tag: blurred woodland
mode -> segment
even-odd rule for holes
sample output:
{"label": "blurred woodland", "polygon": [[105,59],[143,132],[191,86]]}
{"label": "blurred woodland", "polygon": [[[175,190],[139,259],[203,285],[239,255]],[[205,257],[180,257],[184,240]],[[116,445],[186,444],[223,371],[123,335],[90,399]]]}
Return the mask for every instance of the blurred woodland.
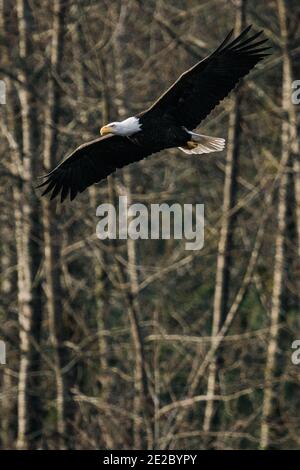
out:
{"label": "blurred woodland", "polygon": [[[6,104],[0,104],[0,240],[0,339],[7,343],[7,365],[0,365],[0,448],[5,449],[292,449],[300,448],[300,365],[292,364],[292,342],[300,337],[300,209],[299,108],[291,100],[293,80],[300,79],[300,3],[296,0],[81,0],[0,0],[0,78],[6,85]],[[102,124],[142,111],[190,66],[214,50],[231,28],[239,30],[251,23],[255,32],[263,29],[272,46],[272,52],[206,120],[200,131],[227,139],[226,152],[188,157],[177,150],[167,150],[122,170],[88,190],[71,203],[48,202],[36,188],[39,177],[79,145],[98,136]],[[100,241],[96,236],[96,206],[126,194],[130,203],[205,203],[205,244],[201,251],[186,251],[182,240],[132,240]]]}

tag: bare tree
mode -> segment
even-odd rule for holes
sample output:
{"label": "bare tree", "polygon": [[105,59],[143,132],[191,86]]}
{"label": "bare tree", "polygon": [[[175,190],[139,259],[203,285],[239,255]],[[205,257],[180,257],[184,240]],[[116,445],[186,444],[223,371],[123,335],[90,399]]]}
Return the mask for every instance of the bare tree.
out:
{"label": "bare tree", "polygon": [[[43,219],[45,259],[44,263],[45,279],[46,306],[48,314],[50,339],[53,350],[53,365],[56,387],[56,403],[58,447],[64,448],[68,439],[67,427],[68,415],[68,409],[71,405],[71,400],[68,389],[66,374],[63,374],[62,369],[66,361],[62,316],[62,297],[61,274],[61,241],[59,217],[54,212],[53,207],[48,199],[43,199]],[[49,74],[47,96],[47,100],[45,108],[44,151],[44,166],[47,172],[56,164],[56,158],[58,147],[58,130],[61,92],[58,83],[58,79],[61,74],[65,31],[65,19],[67,11],[67,0],[54,0],[53,5],[53,18],[49,68]]]}
{"label": "bare tree", "polygon": [[[32,191],[34,175],[33,166],[33,151],[36,147],[34,108],[34,100],[32,92],[29,66],[25,66],[32,59],[30,47],[30,33],[33,29],[33,20],[28,2],[24,0],[18,0],[16,6],[18,25],[19,56],[23,66],[19,68],[18,75],[19,84],[18,91],[20,103],[22,134],[22,143],[21,152],[22,158],[19,162],[23,184],[21,188],[15,187],[14,192],[15,196],[16,236],[18,263],[18,291],[20,338],[20,357],[18,395],[18,431],[17,448],[22,449],[30,447],[29,435],[34,425],[35,416],[30,410],[33,398],[37,392],[32,390],[32,370],[39,364],[35,363],[36,353],[36,345],[39,341],[41,315],[40,294],[37,290],[39,283],[36,277],[38,272],[40,259],[36,250],[36,238],[39,232],[37,217],[36,199]],[[38,408],[34,413],[39,414]]]}
{"label": "bare tree", "polygon": [[270,314],[270,328],[265,369],[264,384],[264,392],[262,410],[260,445],[261,449],[266,449],[272,444],[272,436],[270,426],[270,421],[274,408],[275,395],[274,394],[274,376],[276,364],[276,356],[279,345],[279,323],[281,312],[284,287],[286,265],[285,242],[287,223],[287,201],[288,179],[288,168],[290,160],[290,125],[286,118],[290,107],[291,80],[290,79],[290,62],[288,52],[288,35],[287,16],[285,0],[277,0],[278,13],[283,51],[282,107],[284,112],[281,135],[281,144],[283,172],[279,181],[278,195],[277,230],[275,241],[275,252],[273,281],[272,304]]}
{"label": "bare tree", "polygon": [[[14,4],[0,0],[0,81],[5,80],[7,103],[0,106],[0,237],[0,339],[7,341],[7,364],[0,367],[0,448],[81,449],[175,448],[222,449],[299,448],[299,368],[290,361],[290,342],[299,337],[298,301],[299,297],[299,222],[296,218],[299,197],[297,107],[291,104],[292,80],[296,78],[298,54],[298,1],[259,2],[248,2],[247,20],[274,44],[271,56],[263,60],[249,75],[238,92],[220,103],[200,128],[210,135],[228,135],[227,155],[187,157],[173,148],[117,172],[64,205],[42,202],[36,178],[55,165],[64,152],[98,136],[100,125],[147,108],[176,77],[217,45],[236,19],[236,32],[240,32],[245,2],[159,0],[150,2],[131,0],[116,2],[70,2],[55,0],[45,9],[44,2],[17,0]],[[118,195],[126,195],[129,202],[205,203],[205,244],[201,251],[186,251],[184,240],[97,240],[95,205],[112,201],[117,210]]]}
{"label": "bare tree", "polygon": [[[143,427],[146,426],[147,440],[147,447],[152,448],[153,435],[149,420],[149,409],[148,380],[146,370],[146,361],[144,349],[144,341],[140,325],[141,309],[140,310],[137,266],[137,259],[136,244],[134,240],[127,238],[127,268],[129,284],[129,291],[124,293],[127,297],[128,311],[135,354],[134,385],[135,383],[134,412],[135,416],[133,434],[133,442],[134,448],[139,449],[144,448]],[[123,120],[126,116],[126,107],[128,110],[128,104],[124,100],[126,95],[125,86],[125,74],[123,44],[126,40],[126,20],[128,17],[130,5],[133,3],[129,1],[122,2],[114,35],[114,50],[116,73],[115,80],[116,92],[117,96],[116,105],[119,118]],[[128,204],[131,204],[131,179],[130,170],[125,169],[124,175],[124,179]],[[122,268],[120,265],[121,282],[124,283],[125,279],[125,273],[121,273]]]}
{"label": "bare tree", "polygon": [[[229,127],[228,134],[224,186],[222,218],[217,260],[215,288],[213,307],[212,336],[215,337],[221,328],[226,318],[228,306],[228,301],[230,281],[230,271],[232,255],[233,235],[234,222],[236,217],[236,213],[232,211],[236,203],[237,183],[237,173],[239,154],[241,126],[241,114],[240,110],[241,100],[241,87],[232,99],[232,108],[229,117]],[[207,386],[207,390],[208,400],[206,404],[203,428],[205,432],[210,432],[214,409],[214,401],[208,398],[215,396],[216,383],[218,370],[218,360],[217,357],[210,363]],[[245,25],[246,0],[239,0],[233,3],[236,5],[236,22],[235,29],[236,35],[240,33]]]}

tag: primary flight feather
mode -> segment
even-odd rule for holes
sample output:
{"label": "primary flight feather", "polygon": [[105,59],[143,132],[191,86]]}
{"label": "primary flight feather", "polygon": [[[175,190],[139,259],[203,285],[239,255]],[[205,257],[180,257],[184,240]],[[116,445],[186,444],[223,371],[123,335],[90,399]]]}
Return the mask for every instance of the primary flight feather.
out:
{"label": "primary flight feather", "polygon": [[101,137],[80,146],[45,177],[45,181],[39,187],[47,186],[42,195],[51,193],[50,199],[54,199],[60,192],[62,201],[69,195],[71,200],[91,185],[100,181],[118,169],[167,148],[178,147],[186,153],[197,154],[221,151],[225,145],[225,140],[192,132],[200,123],[237,84],[256,64],[266,56],[269,48],[265,46],[266,39],[257,40],[262,33],[261,31],[249,37],[246,36],[252,27],[248,26],[237,38],[232,40],[233,31],[230,32],[218,48],[210,55],[182,74],[176,82],[146,111],[120,122],[113,122],[101,128]]}

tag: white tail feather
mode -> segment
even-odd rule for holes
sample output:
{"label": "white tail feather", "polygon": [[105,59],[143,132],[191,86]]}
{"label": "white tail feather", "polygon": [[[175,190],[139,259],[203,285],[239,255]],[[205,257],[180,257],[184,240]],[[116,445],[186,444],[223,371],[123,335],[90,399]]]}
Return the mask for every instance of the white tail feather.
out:
{"label": "white tail feather", "polygon": [[191,141],[198,144],[194,148],[190,149],[186,147],[180,147],[178,148],[187,154],[199,154],[215,152],[222,151],[225,146],[225,139],[221,138],[212,137],[204,135],[193,133],[195,132],[188,131],[192,137]]}

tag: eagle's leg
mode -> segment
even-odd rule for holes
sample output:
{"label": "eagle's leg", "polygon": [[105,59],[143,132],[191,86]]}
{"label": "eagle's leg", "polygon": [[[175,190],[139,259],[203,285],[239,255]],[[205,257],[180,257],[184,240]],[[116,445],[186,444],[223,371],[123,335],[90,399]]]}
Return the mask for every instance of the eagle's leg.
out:
{"label": "eagle's leg", "polygon": [[212,137],[200,134],[195,133],[186,129],[187,134],[188,133],[190,137],[183,146],[179,147],[179,149],[188,154],[198,154],[215,152],[223,150],[225,146],[225,139],[221,138]]}
{"label": "eagle's leg", "polygon": [[187,141],[185,145],[181,148],[183,148],[187,150],[192,150],[196,148],[197,146],[198,148],[199,143],[195,141],[191,140],[190,140],[188,141]]}

